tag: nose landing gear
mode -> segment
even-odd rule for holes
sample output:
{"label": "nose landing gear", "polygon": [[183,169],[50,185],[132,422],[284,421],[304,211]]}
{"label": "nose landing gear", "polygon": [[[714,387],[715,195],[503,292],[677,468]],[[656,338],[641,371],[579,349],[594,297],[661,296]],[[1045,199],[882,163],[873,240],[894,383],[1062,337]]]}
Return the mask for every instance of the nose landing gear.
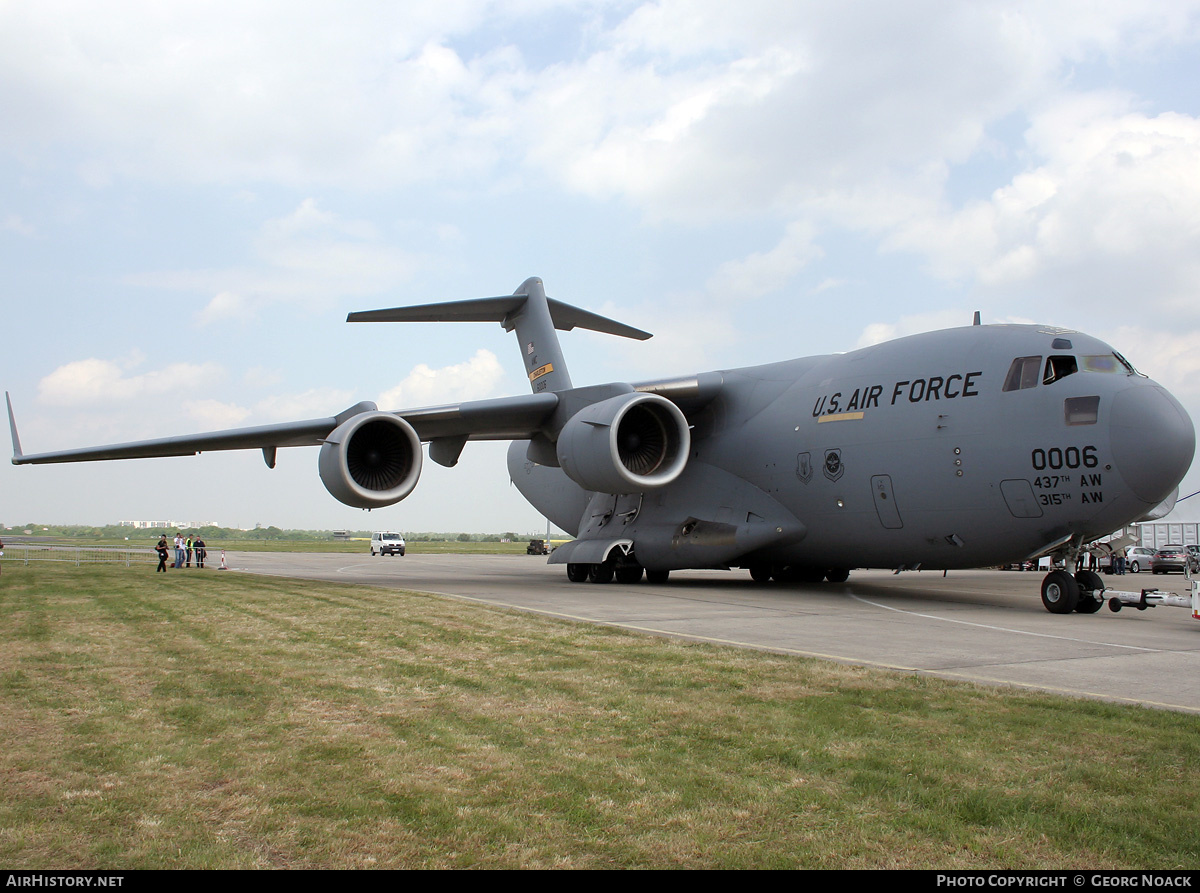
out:
{"label": "nose landing gear", "polygon": [[1077,562],[1083,547],[1081,539],[1071,538],[1052,555],[1061,561],[1065,568],[1051,570],[1043,580],[1041,591],[1043,604],[1049,612],[1059,614],[1077,613],[1090,614],[1099,611],[1104,604],[1104,584],[1099,575],[1092,571],[1078,568]]}

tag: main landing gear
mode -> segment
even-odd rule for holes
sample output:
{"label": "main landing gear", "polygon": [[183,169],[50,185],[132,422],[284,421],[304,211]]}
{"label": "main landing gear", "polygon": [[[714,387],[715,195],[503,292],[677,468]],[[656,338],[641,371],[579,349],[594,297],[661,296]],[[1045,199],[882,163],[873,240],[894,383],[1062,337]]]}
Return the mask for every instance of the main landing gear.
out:
{"label": "main landing gear", "polygon": [[1041,590],[1043,604],[1050,613],[1065,614],[1073,612],[1088,614],[1096,613],[1104,604],[1104,584],[1099,575],[1092,571],[1079,570],[1072,574],[1063,569],[1054,569],[1044,578]]}
{"label": "main landing gear", "polygon": [[766,583],[772,580],[782,583],[819,583],[825,580],[834,583],[842,583],[848,579],[851,571],[847,568],[826,568],[796,565],[779,565],[753,564],[748,567],[751,578],[758,583]]}
{"label": "main landing gear", "polygon": [[597,564],[567,563],[567,576],[569,581],[575,583],[589,582],[594,583],[607,583],[613,581],[623,584],[635,584],[641,582],[644,573],[647,582],[651,584],[661,584],[667,581],[669,574],[667,570],[656,571],[646,570],[637,562],[626,560],[615,562],[610,560]]}

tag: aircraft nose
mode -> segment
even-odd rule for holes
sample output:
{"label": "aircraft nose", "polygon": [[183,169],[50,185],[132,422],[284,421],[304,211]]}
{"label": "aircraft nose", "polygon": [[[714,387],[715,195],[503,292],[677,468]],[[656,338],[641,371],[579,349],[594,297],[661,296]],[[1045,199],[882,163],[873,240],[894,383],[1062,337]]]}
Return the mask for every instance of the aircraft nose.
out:
{"label": "aircraft nose", "polygon": [[1190,467],[1195,449],[1195,429],[1186,411],[1166,390],[1154,383],[1124,390],[1116,395],[1112,404],[1110,426],[1112,451],[1119,473],[1134,494],[1148,503],[1156,504],[1163,500],[1180,482]]}

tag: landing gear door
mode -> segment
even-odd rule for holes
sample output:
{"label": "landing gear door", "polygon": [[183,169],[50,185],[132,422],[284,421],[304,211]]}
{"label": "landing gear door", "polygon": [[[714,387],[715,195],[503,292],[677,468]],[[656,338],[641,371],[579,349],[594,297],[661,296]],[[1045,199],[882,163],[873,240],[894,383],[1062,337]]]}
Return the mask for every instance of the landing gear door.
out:
{"label": "landing gear door", "polygon": [[887,529],[901,529],[903,525],[894,496],[890,475],[875,475],[871,479],[872,494],[878,517],[883,527]]}

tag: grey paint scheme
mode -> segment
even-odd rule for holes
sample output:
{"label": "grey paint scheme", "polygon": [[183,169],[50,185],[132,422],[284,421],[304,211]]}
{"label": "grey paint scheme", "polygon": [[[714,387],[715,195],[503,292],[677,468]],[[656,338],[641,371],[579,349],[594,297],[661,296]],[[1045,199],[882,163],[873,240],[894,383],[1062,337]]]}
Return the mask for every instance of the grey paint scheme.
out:
{"label": "grey paint scheme", "polygon": [[[453,466],[467,439],[514,439],[507,458],[512,481],[537,509],[577,539],[553,553],[551,563],[596,563],[618,556],[653,570],[731,566],[964,568],[1013,561],[1068,543],[1086,543],[1146,514],[1171,494],[1190,466],[1195,446],[1195,430],[1184,409],[1164,388],[1138,374],[1079,371],[1051,383],[1005,392],[1003,384],[1013,358],[1059,354],[1111,356],[1110,346],[1079,332],[1035,326],[971,326],[911,336],[860,350],[651,382],[572,387],[554,330],[581,326],[639,339],[647,333],[546,298],[541,281],[533,277],[508,296],[351,314],[349,321],[493,320],[516,332],[534,394],[394,412],[414,428],[435,461]],[[692,426],[687,465],[675,480],[642,494],[587,493],[558,466],[553,447],[564,425],[584,407],[638,392],[675,402]],[[261,448],[271,464],[275,447],[320,444],[336,427],[375,405],[362,402],[335,417],[136,443],[30,455],[22,454],[10,410],[16,465],[189,454],[205,450]],[[1067,424],[1065,400],[1095,397],[1096,421]],[[1054,348],[1055,339],[1069,340],[1070,349]]]}
{"label": "grey paint scheme", "polygon": [[[1079,372],[1049,384],[1004,393],[1003,381],[1014,358],[1055,354],[1106,355],[1113,349],[1088,335],[1036,326],[972,326],[907,337],[853,352],[714,373],[704,380],[714,399],[690,413],[694,447],[685,473],[674,483],[645,498],[632,521],[630,500],[563,492],[571,486],[555,470],[530,464],[516,443],[509,451],[510,474],[533,504],[563,528],[585,538],[633,539],[640,564],[661,569],[706,566],[794,565],[821,568],[886,567],[963,568],[997,564],[1029,557],[1069,538],[1086,543],[1144,515],[1170,496],[1190,466],[1196,439],[1190,418],[1169,392],[1139,374]],[[1099,396],[1097,423],[1068,426],[1063,408],[1067,398]],[[838,394],[840,407],[880,386],[876,400],[844,417],[829,411],[829,400]],[[937,400],[923,397],[933,377],[943,378]],[[1055,337],[1072,341],[1071,351],[1052,349]],[[825,469],[823,460],[837,450],[837,468]],[[560,549],[551,560],[574,561],[575,556]],[[946,379],[955,375],[952,398],[945,398]],[[678,385],[663,383],[665,395]]]}

